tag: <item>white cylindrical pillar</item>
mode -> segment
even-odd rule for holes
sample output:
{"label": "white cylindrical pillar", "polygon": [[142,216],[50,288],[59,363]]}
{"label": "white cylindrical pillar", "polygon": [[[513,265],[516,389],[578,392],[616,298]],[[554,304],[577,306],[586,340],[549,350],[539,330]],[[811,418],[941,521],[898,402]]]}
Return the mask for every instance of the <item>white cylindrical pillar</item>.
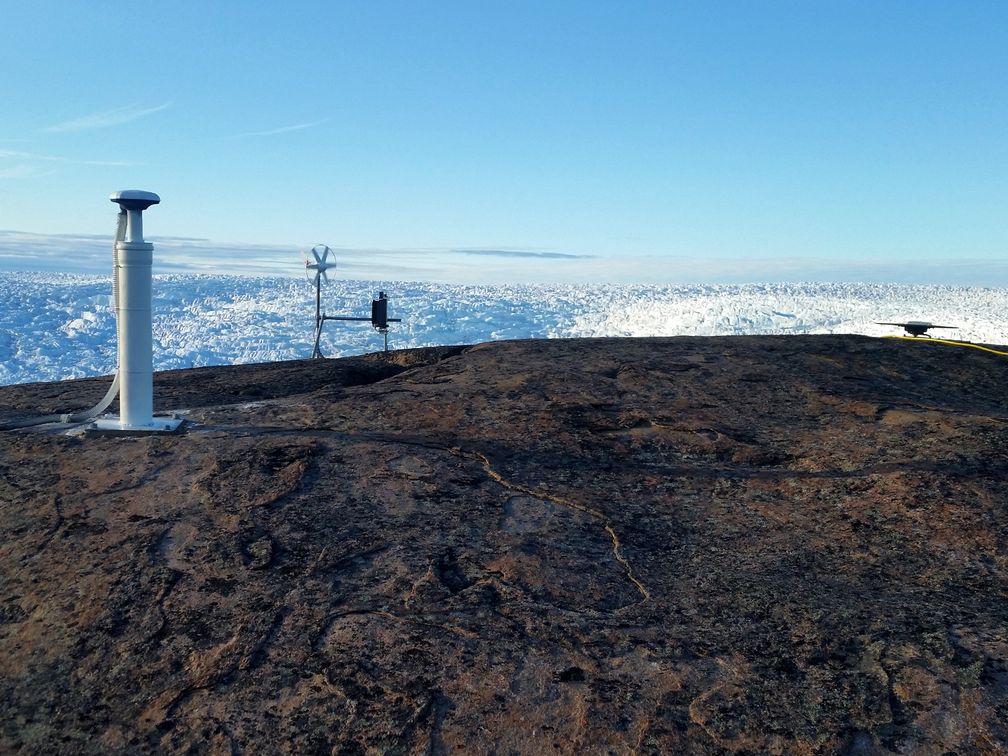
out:
{"label": "white cylindrical pillar", "polygon": [[125,235],[125,241],[132,242],[143,242],[142,210],[136,207],[127,209],[127,223]]}
{"label": "white cylindrical pillar", "polygon": [[118,425],[123,430],[145,430],[154,427],[153,406],[152,299],[152,269],[153,245],[145,242],[143,236],[142,214],[144,210],[161,200],[155,193],[137,190],[127,190],[112,194],[110,200],[120,205],[127,215],[124,238],[116,241],[116,282],[118,287],[117,320],[118,355],[120,387],[120,415]]}
{"label": "white cylindrical pillar", "polygon": [[125,223],[121,214],[116,236],[114,273],[117,325],[118,374],[120,415],[102,417],[91,423],[85,433],[137,435],[176,432],[184,422],[177,414],[170,417],[153,417],[152,285],[153,245],[143,240],[142,212],[161,201],[157,194],[138,190],[128,190],[113,193],[109,200],[118,204],[125,215]]}
{"label": "white cylindrical pillar", "polygon": [[123,428],[143,428],[153,425],[152,289],[151,285],[153,245],[139,241],[117,242],[118,262],[117,277],[119,289],[119,301],[117,310],[118,328],[118,353],[120,384],[120,423]]}

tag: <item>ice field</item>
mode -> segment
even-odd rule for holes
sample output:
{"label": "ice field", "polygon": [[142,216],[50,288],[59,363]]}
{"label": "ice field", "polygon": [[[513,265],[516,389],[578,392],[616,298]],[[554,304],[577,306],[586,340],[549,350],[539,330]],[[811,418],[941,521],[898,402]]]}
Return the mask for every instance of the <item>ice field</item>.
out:
{"label": "ice field", "polygon": [[[390,348],[471,343],[497,339],[615,336],[852,333],[875,335],[896,333],[898,329],[875,325],[875,321],[927,320],[960,327],[940,335],[983,343],[1008,344],[1008,289],[884,284],[794,284],[642,286],[613,285],[469,286],[443,284],[334,280],[323,290],[323,308],[331,315],[370,315],[370,298],[383,289],[390,297],[389,316],[403,319],[389,331]],[[303,278],[170,274],[154,276],[154,358],[156,370],[310,357],[314,316],[314,290]],[[110,276],[43,273],[0,273],[0,385],[107,374],[115,369],[115,319],[111,307]],[[381,337],[366,323],[325,323],[321,350],[329,357],[381,350]]]}

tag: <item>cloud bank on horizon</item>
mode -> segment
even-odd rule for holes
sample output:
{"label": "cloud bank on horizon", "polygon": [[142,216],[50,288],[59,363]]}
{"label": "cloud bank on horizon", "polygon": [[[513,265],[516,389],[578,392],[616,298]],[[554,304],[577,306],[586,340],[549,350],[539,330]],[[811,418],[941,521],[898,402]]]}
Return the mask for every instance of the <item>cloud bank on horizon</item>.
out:
{"label": "cloud bank on horizon", "polygon": [[[354,281],[381,280],[418,281],[453,284],[735,284],[805,282],[891,283],[1008,288],[1008,260],[838,260],[787,257],[745,258],[700,258],[681,256],[617,258],[542,250],[452,249],[365,249],[330,246],[336,254],[336,268],[329,275]],[[221,243],[197,237],[149,236],[154,245],[154,272],[296,277],[304,275],[304,258],[315,242],[289,246]],[[0,272],[42,272],[111,275],[111,235],[46,235],[0,230]]]}

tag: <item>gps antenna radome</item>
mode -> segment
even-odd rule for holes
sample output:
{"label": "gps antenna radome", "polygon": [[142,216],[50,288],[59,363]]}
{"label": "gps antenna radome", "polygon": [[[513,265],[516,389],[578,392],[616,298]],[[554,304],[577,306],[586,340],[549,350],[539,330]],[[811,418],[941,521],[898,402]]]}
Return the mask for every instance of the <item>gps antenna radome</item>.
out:
{"label": "gps antenna radome", "polygon": [[957,326],[938,325],[927,321],[920,321],[913,320],[905,322],[877,322],[876,325],[884,325],[897,326],[902,328],[913,337],[926,336],[930,337],[926,332],[932,329],[957,329]]}

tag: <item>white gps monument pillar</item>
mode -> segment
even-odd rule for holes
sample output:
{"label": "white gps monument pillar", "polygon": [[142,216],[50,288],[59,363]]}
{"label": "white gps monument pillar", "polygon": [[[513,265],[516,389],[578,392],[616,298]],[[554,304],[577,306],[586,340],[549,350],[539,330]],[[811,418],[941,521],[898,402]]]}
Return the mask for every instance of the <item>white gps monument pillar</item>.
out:
{"label": "white gps monument pillar", "polygon": [[152,267],[153,245],[144,241],[142,215],[145,209],[160,202],[158,195],[147,191],[127,190],[114,193],[109,197],[126,215],[125,232],[118,234],[115,246],[115,276],[118,354],[120,417],[107,416],[96,421],[91,428],[102,432],[151,433],[176,431],[182,421],[175,417],[153,417],[152,291]]}

